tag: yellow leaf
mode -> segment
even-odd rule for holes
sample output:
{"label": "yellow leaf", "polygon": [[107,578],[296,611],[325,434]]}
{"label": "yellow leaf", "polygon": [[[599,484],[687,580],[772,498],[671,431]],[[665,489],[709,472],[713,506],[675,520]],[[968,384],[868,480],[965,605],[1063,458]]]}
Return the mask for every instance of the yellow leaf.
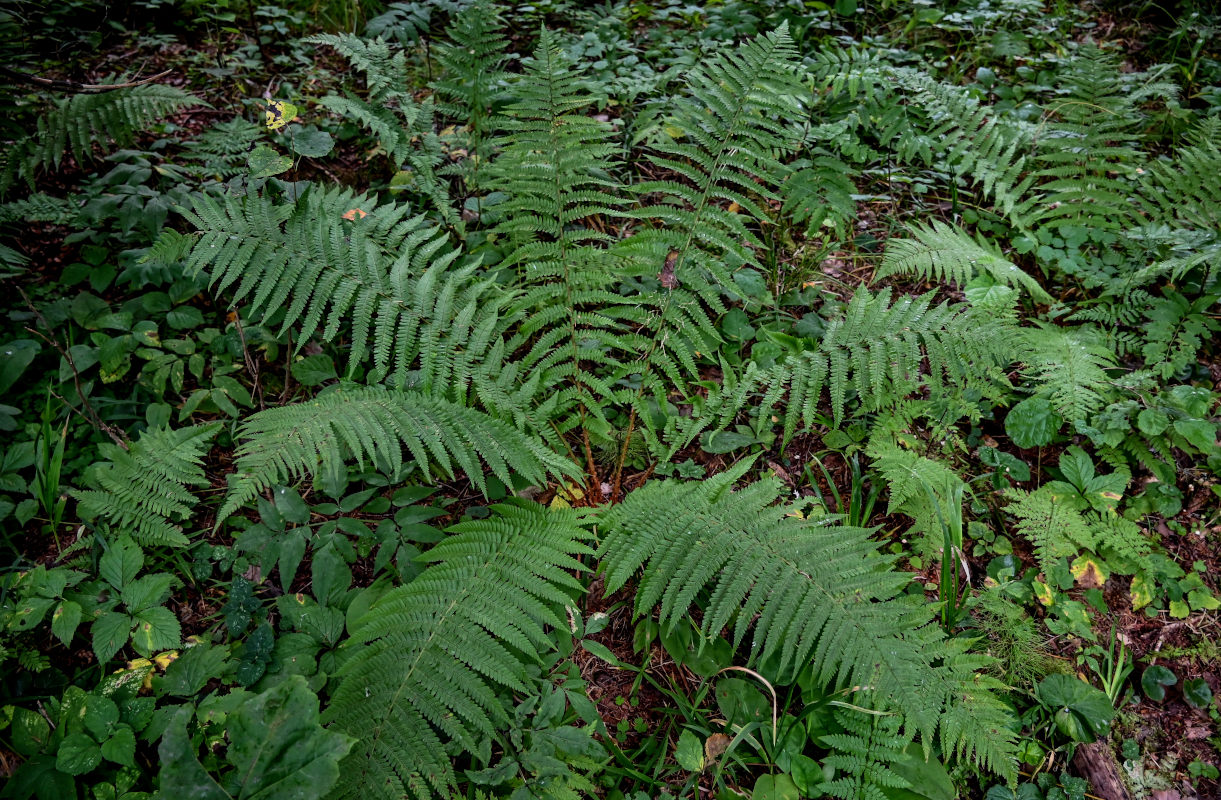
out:
{"label": "yellow leaf", "polygon": [[1083,555],[1074,560],[1070,567],[1071,572],[1079,584],[1084,588],[1101,588],[1109,576],[1105,568],[1096,557]]}
{"label": "yellow leaf", "polygon": [[1054,595],[1052,589],[1045,583],[1036,579],[1032,584],[1032,588],[1035,596],[1044,606],[1050,607],[1054,602]]}
{"label": "yellow leaf", "polygon": [[270,130],[276,130],[283,127],[297,117],[298,107],[290,103],[276,100],[270,100],[266,109],[265,120],[266,127]]}
{"label": "yellow leaf", "polygon": [[1149,604],[1153,599],[1153,595],[1151,582],[1143,575],[1136,575],[1132,580],[1130,590],[1132,605],[1133,610],[1137,610]]}

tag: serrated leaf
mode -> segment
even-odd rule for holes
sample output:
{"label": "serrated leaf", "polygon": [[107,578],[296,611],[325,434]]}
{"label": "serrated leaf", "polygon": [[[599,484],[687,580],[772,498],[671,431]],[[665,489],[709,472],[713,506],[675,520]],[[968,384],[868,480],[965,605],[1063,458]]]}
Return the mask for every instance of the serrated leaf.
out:
{"label": "serrated leaf", "polygon": [[178,647],[181,642],[181,628],[178,620],[172,612],[162,606],[145,609],[134,615],[135,627],[131,636],[133,648],[144,657],[149,658],[154,652]]}
{"label": "serrated leaf", "polygon": [[53,613],[51,623],[51,631],[66,647],[70,645],[76,631],[82,619],[82,607],[74,601],[65,600],[59,604]]}
{"label": "serrated leaf", "polygon": [[259,145],[250,154],[247,163],[252,178],[266,178],[281,174],[293,166],[293,161],[291,157],[282,154],[267,145]]}
{"label": "serrated leaf", "polygon": [[128,641],[132,625],[132,619],[125,614],[114,612],[107,612],[97,619],[92,625],[92,646],[100,664],[106,664]]}
{"label": "serrated leaf", "polygon": [[124,537],[112,543],[107,551],[99,560],[99,575],[116,589],[120,590],[133,581],[143,565],[144,559],[141,549],[128,537]]}
{"label": "serrated leaf", "polygon": [[77,733],[66,737],[60,745],[56,757],[56,769],[69,775],[78,776],[94,770],[101,762],[102,754],[100,746],[85,733]]}
{"label": "serrated leaf", "polygon": [[675,759],[679,766],[690,772],[700,772],[704,769],[705,757],[703,746],[698,735],[690,730],[684,730],[678,740],[675,750]]}
{"label": "serrated leaf", "polygon": [[1045,445],[1051,442],[1063,423],[1063,419],[1056,412],[1049,401],[1042,397],[1031,397],[1018,403],[1006,415],[1004,424],[1006,433],[1017,447],[1024,449]]}
{"label": "serrated leaf", "polygon": [[115,763],[131,767],[135,767],[134,755],[136,742],[133,730],[125,725],[117,727],[111,737],[101,745],[101,755],[106,759]]}
{"label": "serrated leaf", "polygon": [[290,145],[297,154],[306,157],[319,157],[327,155],[334,148],[334,142],[330,134],[324,131],[307,131],[303,130],[293,134]]}

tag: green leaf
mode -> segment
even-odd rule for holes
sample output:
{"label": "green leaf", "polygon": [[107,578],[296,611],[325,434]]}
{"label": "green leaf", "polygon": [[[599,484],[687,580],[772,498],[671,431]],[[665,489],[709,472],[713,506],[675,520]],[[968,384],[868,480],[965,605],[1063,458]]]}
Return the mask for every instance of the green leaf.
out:
{"label": "green leaf", "polygon": [[717,454],[728,453],[754,444],[758,441],[756,437],[742,434],[731,431],[718,431],[702,434],[700,442],[701,449],[708,453]]}
{"label": "green leaf", "polygon": [[144,559],[142,551],[130,538],[125,536],[112,543],[107,551],[99,560],[99,575],[116,589],[120,590],[133,581],[143,565]]}
{"label": "green leaf", "polygon": [[292,148],[299,155],[306,157],[321,157],[329,153],[334,148],[334,142],[330,134],[324,131],[309,131],[304,130],[294,132],[291,141]]}
{"label": "green leaf", "polygon": [[1216,444],[1216,426],[1212,423],[1204,420],[1194,419],[1180,419],[1173,423],[1174,430],[1191,444],[1205,452],[1211,451]]}
{"label": "green leaf", "polygon": [[790,776],[785,774],[763,775],[758,778],[752,791],[751,800],[800,800],[802,794]]}
{"label": "green leaf", "polygon": [[1141,688],[1146,697],[1157,702],[1164,700],[1166,687],[1173,686],[1178,680],[1176,675],[1169,669],[1160,665],[1155,665],[1147,668],[1141,676]]}
{"label": "green leaf", "polygon": [[770,726],[771,716],[771,706],[769,701],[755,685],[748,681],[736,678],[724,678],[717,683],[715,694],[719,710],[732,725],[746,725],[752,722],[767,722]]}
{"label": "green leaf", "polygon": [[115,702],[108,697],[96,694],[90,694],[85,698],[84,713],[82,721],[85,727],[97,741],[103,741],[110,736],[114,727],[119,722],[119,709]]}
{"label": "green leaf", "polygon": [[911,743],[906,749],[906,758],[891,765],[890,770],[907,781],[912,788],[908,790],[899,790],[899,792],[909,792],[912,797],[934,800],[956,800],[958,794],[942,762],[936,758],[925,759],[923,746],[918,743]]}
{"label": "green leaf", "polygon": [[114,612],[106,612],[93,623],[92,630],[93,641],[92,646],[100,664],[106,664],[127,642],[132,628],[133,620],[125,614]]}
{"label": "green leaf", "polygon": [[221,674],[224,665],[228,657],[228,648],[217,646],[201,644],[186,649],[179,657],[168,666],[163,677],[154,682],[158,690],[170,695],[182,697],[189,697],[197,693],[214,677]]}
{"label": "green leaf", "polygon": [[163,789],[173,787],[173,796],[193,800],[231,800],[231,796],[211,777],[197,759],[195,749],[187,732],[187,724],[190,720],[193,712],[190,707],[181,707],[173,713],[158,749],[161,765],[160,784]]}
{"label": "green leaf", "polygon": [[56,769],[69,775],[78,776],[93,770],[101,763],[102,757],[101,747],[86,734],[82,733],[76,733],[65,738],[58,748],[56,759]]}
{"label": "green leaf", "polygon": [[121,725],[116,729],[111,737],[101,745],[101,755],[106,759],[115,763],[131,767],[135,767],[134,757],[136,744],[134,732],[131,728],[125,725]]}
{"label": "green leaf", "polygon": [[0,395],[4,395],[16,382],[32,362],[40,349],[39,343],[33,340],[21,339],[9,342],[0,348]]}
{"label": "green leaf", "polygon": [[812,758],[803,754],[799,754],[792,757],[790,765],[790,776],[803,795],[810,797],[817,797],[814,788],[825,780],[824,772],[820,764]]}
{"label": "green leaf", "polygon": [[173,576],[165,572],[140,577],[124,586],[121,593],[122,600],[130,613],[137,613],[151,607],[161,604],[169,597]]}
{"label": "green leaf", "polygon": [[1182,689],[1184,700],[1193,707],[1203,709],[1209,707],[1213,698],[1211,687],[1203,677],[1184,680]]}
{"label": "green leaf", "polygon": [[293,167],[293,159],[280,153],[267,145],[261,144],[250,153],[247,164],[251,178],[268,178],[282,173]]}
{"label": "green leaf", "polygon": [[1055,722],[1060,731],[1076,741],[1092,742],[1105,731],[1115,713],[1107,694],[1072,676],[1061,674],[1054,674],[1047,677],[1038,685],[1038,698],[1050,709],[1058,709],[1055,713]]}
{"label": "green leaf", "polygon": [[1145,408],[1137,415],[1137,425],[1141,432],[1146,435],[1153,436],[1159,435],[1164,432],[1170,423],[1169,417],[1163,412],[1159,410],[1151,408]]}
{"label": "green leaf", "polygon": [[286,522],[303,525],[309,522],[310,516],[309,508],[304,502],[296,490],[285,486],[275,486],[273,490],[273,498],[276,510]]}
{"label": "green leaf", "polygon": [[690,730],[684,730],[678,740],[675,750],[675,759],[678,765],[689,772],[699,772],[703,770],[705,761],[703,744],[699,736]]}
{"label": "green leaf", "polygon": [[52,615],[51,628],[52,632],[66,647],[70,646],[76,630],[82,619],[82,607],[74,601],[65,600],[61,602]]}
{"label": "green leaf", "polygon": [[153,607],[141,611],[134,615],[136,625],[132,635],[133,648],[144,657],[149,658],[156,652],[177,647],[181,640],[181,631],[179,621],[172,612],[163,607]]}
{"label": "green leaf", "polygon": [[1020,402],[1009,411],[1005,418],[1005,431],[1017,447],[1024,449],[1049,444],[1063,423],[1063,419],[1057,414],[1049,401],[1042,397],[1031,397]]}
{"label": "green leaf", "polygon": [[46,745],[51,735],[50,725],[42,715],[34,711],[20,707],[14,709],[11,723],[11,742],[14,750],[25,756],[34,756],[41,752]]}
{"label": "green leaf", "polygon": [[323,797],[339,778],[338,762],[348,752],[355,740],[350,737],[323,729],[319,722],[319,702],[301,676],[292,676],[281,683],[246,702],[227,721],[230,743],[226,758],[237,768],[236,797],[267,799],[285,797],[305,799]]}
{"label": "green leaf", "polygon": [[292,365],[291,374],[298,382],[307,387],[317,386],[329,380],[337,379],[337,375],[333,360],[325,354],[315,354],[304,358]]}

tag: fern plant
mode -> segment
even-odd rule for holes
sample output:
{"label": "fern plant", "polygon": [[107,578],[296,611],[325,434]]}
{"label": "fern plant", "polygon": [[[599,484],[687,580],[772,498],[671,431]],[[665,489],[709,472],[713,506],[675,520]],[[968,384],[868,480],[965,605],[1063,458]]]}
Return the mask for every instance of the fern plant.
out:
{"label": "fern plant", "polygon": [[432,106],[417,102],[410,92],[406,56],[402,51],[392,51],[389,44],[381,39],[368,40],[349,34],[326,34],[311,37],[305,41],[332,47],[366,75],[367,97],[328,95],[319,101],[321,106],[368,129],[378,140],[395,167],[409,175],[416,190],[428,199],[447,225],[455,229],[461,228],[461,218],[452,206],[447,187],[437,173],[445,157],[441,143],[434,130]]}
{"label": "fern plant", "polygon": [[1106,370],[1115,368],[1114,355],[1091,328],[1085,327],[1071,329],[1044,325],[1034,328],[1024,329],[1026,370],[1027,376],[1034,382],[1037,395],[1046,397],[1059,414],[1071,422],[1084,419],[1105,404],[1108,386],[1111,382]]}
{"label": "fern plant", "polygon": [[38,173],[48,168],[57,168],[68,153],[80,164],[93,158],[95,145],[101,141],[117,147],[126,147],[154,121],[187,107],[207,105],[197,98],[175,87],[153,84],[113,89],[99,93],[82,93],[60,101],[37,121],[35,132],[13,145],[6,155],[3,169],[0,173],[0,194],[6,193],[19,180],[31,186]]}
{"label": "fern plant", "polygon": [[549,475],[572,475],[572,465],[552,453],[543,443],[481,412],[420,393],[397,391],[377,386],[334,388],[307,402],[269,409],[252,415],[241,424],[235,474],[231,478],[230,491],[217,517],[221,521],[271,485],[313,474],[336,474],[350,460],[376,465],[396,474],[404,464],[404,449],[428,478],[434,461],[442,472],[453,477],[459,467],[479,489],[487,490],[480,458],[504,483],[511,485],[513,472],[538,485]]}
{"label": "fern plant", "polygon": [[824,766],[833,768],[840,777],[819,784],[818,789],[828,796],[845,800],[886,800],[889,796],[884,789],[913,789],[909,782],[892,770],[889,766],[905,759],[905,750],[911,739],[899,733],[897,720],[891,717],[863,715],[846,710],[836,709],[835,719],[845,732],[822,737],[822,742],[832,748],[833,752],[824,761]]}
{"label": "fern plant", "polygon": [[1051,298],[1033,278],[1001,254],[998,248],[979,236],[973,237],[961,229],[936,220],[927,226],[913,225],[911,239],[889,239],[881,265],[875,275],[875,280],[897,274],[912,275],[927,280],[964,285],[979,275],[986,275],[999,285],[1015,287],[1025,292],[1037,301],[1051,303]]}
{"label": "fern plant", "polygon": [[72,496],[78,501],[80,514],[85,518],[100,517],[118,534],[127,534],[143,545],[185,546],[190,543],[180,524],[189,517],[197,501],[192,489],[210,486],[201,462],[220,428],[219,422],[178,429],[154,429],[146,431],[125,449],[117,444],[103,444],[98,447],[107,461],[96,465],[88,472],[87,483],[91,488],[73,491]]}
{"label": "fern plant", "polygon": [[476,264],[453,268],[461,253],[448,247],[446,238],[421,215],[410,216],[407,204],[377,204],[373,198],[342,189],[313,189],[291,203],[276,203],[265,194],[216,198],[198,194],[187,217],[196,227],[185,262],[189,270],[207,273],[218,292],[233,287],[232,302],[248,301],[251,314],[280,320],[280,331],[294,330],[299,349],[313,337],[325,342],[350,334],[349,371],[371,356],[373,366],[372,379],[420,388],[456,399],[464,398],[474,367],[492,347],[501,325],[498,315],[509,296],[491,289],[491,281],[476,274]]}
{"label": "fern plant", "polygon": [[943,746],[1013,776],[1014,742],[1004,705],[990,693],[997,686],[976,673],[987,661],[964,655],[962,644],[948,639],[932,621],[929,608],[900,597],[907,578],[891,569],[866,530],[825,525],[797,518],[775,503],[782,489],[776,480],[764,480],[734,491],[733,484],[751,464],[747,463],[699,483],[652,482],[601,514],[599,555],[608,593],[636,580],[635,606],[638,616],[657,608],[662,627],[673,628],[703,596],[703,629],[710,638],[728,626],[734,646],[740,646],[750,632],[749,658],[783,682],[811,662],[818,685],[858,692],[866,704],[893,713],[909,734],[920,733],[929,744],[939,728]]}
{"label": "fern plant", "polygon": [[676,450],[708,427],[726,427],[755,391],[763,391],[760,414],[768,414],[785,398],[784,441],[790,440],[800,424],[814,425],[824,391],[828,394],[835,423],[842,421],[850,391],[863,409],[877,409],[901,399],[925,384],[938,392],[954,386],[993,391],[1008,384],[1002,369],[1018,356],[1010,325],[1004,320],[976,313],[964,306],[933,305],[931,296],[899,298],[892,303],[890,289],[874,294],[862,288],[856,292],[840,316],[830,321],[819,343],[767,370],[753,369],[711,394],[700,416],[671,422],[666,435]]}
{"label": "fern plant", "polygon": [[343,765],[345,777],[338,797],[395,799],[409,796],[421,800],[450,793],[456,784],[447,742],[471,753],[509,721],[503,691],[526,691],[531,679],[529,669],[552,644],[544,626],[563,626],[562,610],[583,590],[575,576],[586,569],[577,559],[591,553],[581,511],[570,509],[548,510],[526,500],[492,506],[493,516],[452,526],[449,537],[422,557],[431,565],[413,582],[385,593],[353,627],[349,653],[324,720],[333,728],[360,738]]}

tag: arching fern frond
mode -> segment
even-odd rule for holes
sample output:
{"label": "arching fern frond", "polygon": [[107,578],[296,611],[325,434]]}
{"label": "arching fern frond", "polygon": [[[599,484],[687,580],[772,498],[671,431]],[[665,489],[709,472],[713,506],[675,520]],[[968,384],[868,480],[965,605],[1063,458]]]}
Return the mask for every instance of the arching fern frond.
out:
{"label": "arching fern frond", "polygon": [[462,224],[451,203],[446,184],[437,176],[438,168],[444,157],[440,142],[434,130],[431,105],[418,103],[410,92],[405,55],[401,50],[392,52],[386,41],[363,39],[350,34],[324,34],[311,37],[305,41],[332,46],[366,75],[368,95],[365,99],[349,96],[328,95],[319,101],[320,105],[369,129],[397,167],[410,172],[416,189],[430,201],[448,225],[456,228]]}
{"label": "arching fern frond", "polygon": [[190,489],[209,486],[202,465],[203,458],[220,427],[220,422],[177,429],[156,429],[146,431],[125,450],[116,444],[99,445],[101,455],[108,460],[92,467],[86,474],[86,484],[92,488],[72,491],[82,517],[102,517],[114,531],[127,534],[143,545],[186,546],[189,542],[179,524],[190,516],[198,499]]}
{"label": "arching fern frond", "polygon": [[267,487],[317,473],[341,474],[348,460],[377,465],[393,474],[402,467],[405,457],[414,459],[426,477],[435,469],[452,477],[459,469],[481,490],[486,491],[483,463],[502,481],[511,485],[513,472],[538,485],[550,474],[561,476],[574,474],[572,465],[550,452],[541,442],[479,411],[419,393],[396,391],[378,386],[333,388],[306,402],[260,411],[244,421],[239,430],[236,470],[217,520],[223,520]]}
{"label": "arching fern frond", "polygon": [[[635,612],[642,615],[656,608],[663,628],[677,625],[703,596],[703,634],[711,639],[727,628],[736,647],[750,634],[750,662],[763,661],[784,681],[811,664],[818,685],[855,690],[867,705],[893,712],[909,733],[919,732],[930,742],[945,709],[955,706],[963,683],[972,681],[981,662],[962,658],[963,645],[947,639],[931,618],[931,606],[902,599],[902,588],[910,578],[893,570],[866,529],[825,525],[788,515],[786,507],[776,504],[782,490],[778,481],[767,479],[734,491],[733,486],[750,463],[696,484],[662,480],[647,484],[601,514],[599,555],[608,593],[636,579]],[[1004,773],[1013,774],[1014,734],[1003,729],[978,757],[994,761]]]}
{"label": "arching fern frond", "polygon": [[819,405],[825,392],[829,395],[832,414],[837,423],[842,420],[852,392],[861,408],[869,411],[892,404],[926,385],[935,393],[954,387],[993,391],[1009,385],[1003,370],[1020,355],[1013,327],[1006,320],[963,306],[931,305],[932,295],[900,298],[892,303],[889,289],[874,295],[861,287],[838,318],[829,321],[822,339],[812,349],[788,357],[769,369],[751,368],[710,392],[697,417],[668,423],[665,436],[674,452],[710,426],[727,424],[755,392],[762,392],[759,415],[769,415],[776,406],[785,405],[783,440],[790,440],[800,425],[812,426],[820,414]]}
{"label": "arching fern frond", "polygon": [[[976,313],[970,308],[943,303],[932,307],[932,296],[898,298],[893,302],[889,289],[874,295],[860,288],[839,317],[830,322],[816,349],[782,361],[771,373],[770,383],[789,386],[784,436],[791,437],[799,420],[812,425],[823,390],[828,391],[835,420],[842,420],[849,392],[854,391],[862,409],[875,409],[910,394],[923,384],[938,392],[949,386],[970,386],[981,390],[1007,385],[1002,369],[1016,357],[1008,324]],[[927,358],[927,369],[920,368]]]}
{"label": "arching fern frond", "polygon": [[476,266],[454,267],[460,252],[449,247],[445,236],[420,215],[409,218],[406,204],[377,205],[372,197],[338,189],[313,189],[291,204],[277,204],[263,196],[213,198],[195,194],[193,210],[186,215],[198,230],[187,260],[188,269],[207,272],[218,292],[235,285],[232,302],[248,301],[252,314],[266,316],[282,311],[282,332],[295,325],[298,347],[313,338],[331,342],[342,333],[351,333],[350,370],[371,355],[374,381],[389,378],[397,385],[423,388],[455,399],[464,396],[473,362],[486,354],[497,329],[497,315],[511,296],[491,284],[491,279],[475,275]]}
{"label": "arching fern frond", "polygon": [[530,683],[529,667],[554,646],[545,628],[565,625],[561,610],[584,590],[574,574],[587,569],[575,558],[591,553],[581,512],[571,509],[548,510],[531,502],[517,500],[493,507],[491,518],[461,523],[449,529],[451,535],[421,558],[432,564],[410,583],[385,594],[351,629],[352,654],[340,672],[340,680],[324,718],[331,727],[360,738],[343,765],[346,778],[337,796],[344,798],[426,799],[450,795],[456,784],[449,749],[476,750],[477,743],[511,721],[505,690],[527,691]]}
{"label": "arching fern frond", "polygon": [[[687,94],[675,99],[669,122],[678,132],[674,139],[658,141],[649,161],[673,178],[643,182],[633,187],[640,196],[659,195],[664,201],[648,205],[639,216],[659,222],[656,228],[628,239],[628,245],[659,268],[672,252],[676,280],[711,302],[723,290],[732,291],[735,284],[726,265],[758,265],[751,248],[763,246],[746,221],[763,222],[770,217],[759,202],[779,199],[775,189],[789,172],[779,159],[799,144],[792,122],[804,116],[798,99],[807,92],[795,77],[796,52],[786,24],[774,32],[754,38],[734,50],[721,52],[689,72]],[[710,284],[702,273],[713,276]]]}
{"label": "arching fern frond", "polygon": [[92,159],[95,145],[103,142],[122,148],[132,143],[137,135],[158,119],[184,108],[207,104],[190,94],[171,86],[150,84],[96,93],[78,94],[63,100],[38,120],[35,132],[12,147],[6,157],[5,169],[0,174],[0,193],[7,191],[17,180],[25,180],[32,188],[34,179],[39,172],[50,167],[58,168],[65,154],[71,154],[79,164]]}
{"label": "arching fern frond", "polygon": [[972,236],[958,227],[934,220],[930,225],[915,225],[911,227],[912,239],[888,238],[882,263],[874,278],[879,279],[897,274],[918,276],[924,279],[964,285],[980,274],[989,275],[996,283],[1019,288],[1039,302],[1051,302],[1051,298],[1033,278],[1002,255],[1000,249],[978,236]]}

